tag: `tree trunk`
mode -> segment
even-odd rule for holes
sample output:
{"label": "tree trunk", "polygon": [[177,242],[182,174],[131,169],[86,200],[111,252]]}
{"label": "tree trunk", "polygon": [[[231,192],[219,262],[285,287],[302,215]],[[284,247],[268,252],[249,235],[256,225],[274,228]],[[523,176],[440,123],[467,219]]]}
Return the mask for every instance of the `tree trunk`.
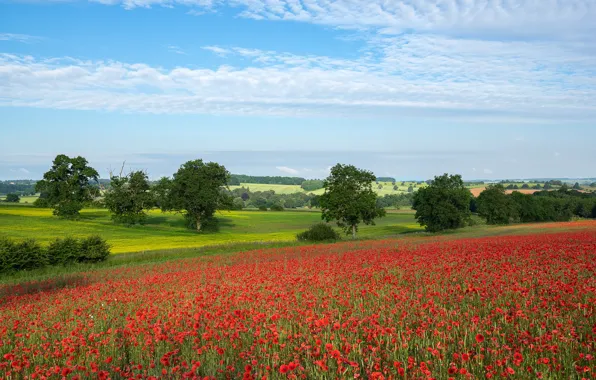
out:
{"label": "tree trunk", "polygon": [[352,225],[352,235],[353,239],[356,239],[356,225]]}
{"label": "tree trunk", "polygon": [[196,230],[198,233],[201,229],[201,220],[200,216],[197,216],[196,225]]}

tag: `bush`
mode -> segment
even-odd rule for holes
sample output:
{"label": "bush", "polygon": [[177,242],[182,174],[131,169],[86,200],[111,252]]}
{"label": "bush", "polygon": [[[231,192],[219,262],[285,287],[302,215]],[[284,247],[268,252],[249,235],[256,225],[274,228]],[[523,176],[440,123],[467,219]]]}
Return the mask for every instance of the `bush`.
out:
{"label": "bush", "polygon": [[82,240],[80,244],[81,249],[77,261],[80,262],[88,262],[86,263],[98,262],[106,260],[110,253],[110,247],[104,239],[99,236],[95,235],[89,237]]}
{"label": "bush", "polygon": [[0,272],[6,273],[21,270],[26,270],[38,268],[48,265],[47,253],[40,245],[33,240],[28,240],[18,243],[14,243],[4,238],[0,243]]}
{"label": "bush", "polygon": [[64,265],[77,262],[86,263],[97,262],[106,260],[110,252],[110,248],[106,241],[98,236],[91,236],[81,240],[69,237],[64,239],[57,239],[46,248],[41,247],[35,240],[28,240],[18,243],[5,238],[0,238],[0,273],[7,273],[44,267],[48,265]]}
{"label": "bush", "polygon": [[271,206],[270,210],[273,211],[284,211],[284,207],[279,204],[275,204]]}
{"label": "bush", "polygon": [[266,206],[262,205],[257,208],[261,211],[266,211],[268,210]]}
{"label": "bush", "polygon": [[8,202],[14,203],[18,203],[20,201],[20,197],[18,194],[14,193],[11,193],[7,194],[5,201]]}
{"label": "bush", "polygon": [[339,235],[330,225],[323,223],[319,223],[312,226],[307,230],[296,235],[298,241],[313,241],[317,242],[322,241],[333,241],[341,239]]}
{"label": "bush", "polygon": [[49,245],[48,250],[48,259],[50,265],[64,265],[76,262],[81,254],[81,244],[79,240],[71,237],[69,237],[62,239],[57,239]]}

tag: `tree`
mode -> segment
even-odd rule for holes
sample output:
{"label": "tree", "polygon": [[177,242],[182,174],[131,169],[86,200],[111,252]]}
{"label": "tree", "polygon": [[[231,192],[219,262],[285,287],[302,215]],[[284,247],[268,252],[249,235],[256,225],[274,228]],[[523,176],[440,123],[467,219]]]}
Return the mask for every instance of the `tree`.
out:
{"label": "tree", "polygon": [[494,185],[490,185],[478,196],[477,203],[477,211],[480,216],[486,219],[488,224],[509,224],[511,220],[515,218],[515,209],[511,200],[507,195],[504,187],[501,183]]}
{"label": "tree", "polygon": [[414,189],[412,185],[410,185],[407,190],[408,193],[413,193],[414,191]]}
{"label": "tree", "polygon": [[89,166],[87,160],[80,156],[73,158],[63,155],[58,155],[53,162],[52,168],[44,174],[43,179],[37,183],[35,188],[37,192],[46,194],[46,203],[49,207],[54,208],[54,215],[67,218],[74,218],[78,217],[80,211],[86,203],[90,202],[93,198],[99,195],[99,188],[91,183],[92,180],[98,183],[99,174],[96,170]]}
{"label": "tree", "polygon": [[150,186],[147,174],[142,171],[135,171],[124,176],[121,174],[117,176],[110,175],[111,185],[105,194],[104,202],[109,211],[112,213],[112,219],[117,222],[131,225],[139,223],[143,224],[147,216],[146,211],[154,206],[154,199],[150,190]]}
{"label": "tree", "polygon": [[217,210],[224,209],[232,209],[232,199],[226,190],[230,175],[224,166],[212,162],[206,163],[199,159],[184,163],[170,181],[162,180],[161,187],[165,187],[165,199],[160,207],[165,211],[183,212],[187,221],[187,226],[200,231],[203,224],[209,221]]}
{"label": "tree", "polygon": [[7,202],[16,203],[20,202],[20,197],[18,194],[12,193],[10,193],[6,195],[6,197],[5,201]]}
{"label": "tree", "polygon": [[375,176],[372,172],[359,169],[351,165],[336,164],[331,170],[330,176],[324,182],[325,193],[318,198],[322,209],[322,218],[328,222],[335,220],[338,226],[344,229],[345,234],[351,233],[355,239],[358,228],[358,224],[363,223],[369,225],[374,223],[374,218],[386,216],[385,210],[377,206],[377,196],[372,188],[372,184],[375,180]]}
{"label": "tree", "polygon": [[581,187],[579,183],[577,182],[576,182],[573,187],[574,190],[581,190]]}
{"label": "tree", "polygon": [[465,186],[460,175],[451,175],[445,174],[437,177],[426,187],[424,187],[417,191],[414,196],[413,208],[416,212],[415,216],[421,226],[425,227],[428,232],[438,232],[443,230],[460,228],[466,225],[470,216],[470,203],[471,193]]}
{"label": "tree", "polygon": [[394,185],[393,188],[394,191],[398,191],[399,187],[396,185]]}
{"label": "tree", "polygon": [[522,189],[528,189],[531,187],[526,183],[524,183],[521,188]]}
{"label": "tree", "polygon": [[314,191],[323,188],[323,181],[321,180],[306,180],[301,184],[301,188],[306,191]]}
{"label": "tree", "polygon": [[250,199],[250,195],[246,192],[243,192],[241,195],[241,199],[244,201],[248,201]]}

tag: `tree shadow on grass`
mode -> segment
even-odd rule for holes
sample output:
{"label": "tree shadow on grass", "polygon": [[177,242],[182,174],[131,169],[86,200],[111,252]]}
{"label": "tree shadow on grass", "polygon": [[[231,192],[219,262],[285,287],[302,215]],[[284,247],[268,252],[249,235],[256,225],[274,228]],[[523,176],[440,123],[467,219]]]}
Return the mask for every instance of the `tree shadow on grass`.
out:
{"label": "tree shadow on grass", "polygon": [[0,285],[0,306],[4,298],[12,296],[21,296],[30,294],[43,293],[49,294],[60,291],[63,289],[68,288],[90,285],[92,282],[89,278],[80,274],[70,274],[59,277],[45,280],[28,282],[12,285]]}

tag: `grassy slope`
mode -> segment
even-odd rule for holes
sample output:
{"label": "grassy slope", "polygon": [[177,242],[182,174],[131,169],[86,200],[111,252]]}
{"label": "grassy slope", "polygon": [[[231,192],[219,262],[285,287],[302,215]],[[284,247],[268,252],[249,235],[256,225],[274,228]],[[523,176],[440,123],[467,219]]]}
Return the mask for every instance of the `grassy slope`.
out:
{"label": "grassy slope", "polygon": [[[282,185],[260,184],[252,184],[244,183],[240,186],[230,186],[231,190],[242,187],[248,188],[252,191],[265,191],[274,190],[276,194],[290,194],[300,192],[306,192],[298,185]],[[384,187],[379,190],[377,183],[373,184],[373,190],[382,196],[386,194],[394,194],[405,193],[410,185],[414,184],[407,181],[403,187],[400,181],[396,183],[398,186],[398,190],[393,190],[393,185],[389,182],[379,182]],[[319,189],[311,192],[309,192],[318,195],[323,194],[324,189]],[[424,186],[423,184],[418,186]]]}
{"label": "grassy slope", "polygon": [[[107,210],[95,209],[83,210],[81,221],[62,220],[52,216],[51,210],[22,206],[13,206],[1,205],[0,210],[0,236],[18,239],[34,238],[44,244],[58,237],[98,234],[106,238],[113,247],[111,252],[116,253],[197,247],[245,242],[284,241],[294,240],[296,233],[304,230],[314,223],[320,221],[320,213],[294,211],[276,212],[238,211],[217,213],[221,223],[220,232],[198,234],[185,228],[182,215],[152,211],[145,226],[128,227],[114,224],[110,219]],[[379,220],[376,226],[361,226],[361,237],[381,237],[419,230],[412,213],[390,213],[387,217]]]}

